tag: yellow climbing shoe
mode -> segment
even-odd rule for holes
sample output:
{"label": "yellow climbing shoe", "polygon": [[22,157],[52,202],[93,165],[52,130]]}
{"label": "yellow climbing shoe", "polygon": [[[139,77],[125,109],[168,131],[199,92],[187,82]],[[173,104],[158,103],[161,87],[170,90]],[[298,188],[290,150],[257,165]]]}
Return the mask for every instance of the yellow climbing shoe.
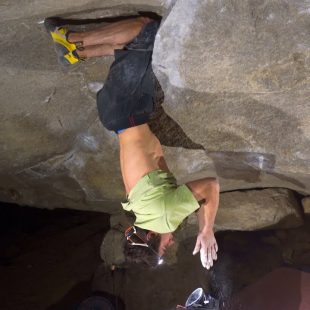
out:
{"label": "yellow climbing shoe", "polygon": [[67,28],[60,26],[58,28],[57,24],[60,19],[56,18],[48,18],[44,20],[44,24],[46,29],[50,34],[53,40],[55,50],[58,56],[58,60],[61,64],[66,66],[74,64],[78,62],[83,59],[78,56],[77,49],[77,44],[69,42],[68,37],[69,32]]}

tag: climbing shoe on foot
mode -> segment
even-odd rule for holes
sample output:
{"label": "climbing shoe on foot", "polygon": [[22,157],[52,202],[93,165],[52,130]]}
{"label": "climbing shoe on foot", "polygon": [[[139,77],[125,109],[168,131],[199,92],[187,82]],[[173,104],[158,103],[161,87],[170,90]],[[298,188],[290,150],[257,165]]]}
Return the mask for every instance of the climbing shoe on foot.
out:
{"label": "climbing shoe on foot", "polygon": [[56,18],[46,18],[44,21],[45,28],[50,34],[53,40],[55,50],[58,56],[58,60],[61,64],[66,66],[74,64],[80,61],[86,59],[79,57],[77,51],[78,47],[82,47],[82,42],[71,43],[68,39],[69,32],[68,29],[62,26],[57,26],[60,19]]}

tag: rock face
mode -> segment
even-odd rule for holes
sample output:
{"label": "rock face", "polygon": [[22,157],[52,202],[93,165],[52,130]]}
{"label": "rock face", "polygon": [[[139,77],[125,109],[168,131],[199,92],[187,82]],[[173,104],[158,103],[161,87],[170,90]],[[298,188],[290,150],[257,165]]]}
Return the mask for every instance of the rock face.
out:
{"label": "rock face", "polygon": [[[270,189],[250,190],[229,192],[221,194],[219,209],[216,217],[214,226],[216,231],[234,230],[249,231],[263,229],[269,229],[273,228],[282,229],[294,228],[303,224],[303,213],[301,205],[294,193],[290,190],[279,188],[268,188]],[[186,239],[190,236],[197,236],[198,223],[196,214],[192,214],[181,227],[177,234],[180,240]]]}
{"label": "rock face", "polygon": [[[46,32],[42,23],[46,16],[59,16],[65,18],[87,19],[119,16],[136,15],[138,11],[154,11],[161,14],[169,6],[171,1],[154,0],[150,1],[135,0],[125,1],[64,1],[56,4],[52,1],[41,2],[33,0],[20,4],[11,3],[0,9],[1,23],[0,36],[2,44],[0,48],[0,64],[3,73],[1,77],[0,152],[0,201],[14,202],[19,204],[49,208],[68,208],[92,210],[96,209],[111,213],[120,210],[120,204],[115,204],[123,195],[123,187],[119,171],[118,152],[118,143],[115,135],[105,130],[98,119],[96,103],[96,90],[102,86],[114,57],[102,58],[88,61],[64,71],[58,64],[51,39]],[[83,25],[71,29],[87,29]],[[87,24],[91,28],[97,25]]]}
{"label": "rock face", "polygon": [[125,241],[124,237],[124,233],[119,231],[119,230],[112,229],[108,231],[108,232],[105,236],[101,246],[100,249],[100,256],[104,262],[108,265],[112,265],[114,264],[118,266],[125,262],[125,258],[123,252],[123,244]]}
{"label": "rock face", "polygon": [[[153,66],[165,93],[164,109],[177,122],[179,133],[166,139],[165,155],[170,168],[180,183],[207,176],[219,176],[222,192],[264,187],[284,187],[306,194],[310,194],[309,163],[309,40],[307,31],[309,24],[309,4],[305,1],[276,2],[250,1],[215,1],[171,0],[64,1],[56,6],[54,2],[33,0],[20,4],[10,3],[1,9],[0,48],[1,83],[0,146],[0,201],[47,208],[68,208],[92,210],[118,214],[121,210],[119,202],[125,195],[119,169],[117,136],[103,128],[97,116],[96,93],[103,83],[114,58],[110,57],[91,60],[65,71],[58,65],[50,37],[45,31],[42,22],[47,15],[75,19],[87,19],[87,25],[72,25],[72,30],[95,28],[98,17],[103,23],[105,17],[134,15],[141,11],[152,11],[165,16],[156,40]],[[234,197],[245,209],[250,207],[246,200],[252,194],[240,193],[240,198]],[[271,192],[262,211],[277,204],[273,200]],[[164,124],[157,134],[170,130],[169,124]],[[266,220],[262,226],[273,224]],[[251,229],[245,223],[243,229]],[[265,220],[267,213],[261,213]]]}
{"label": "rock face", "polygon": [[305,197],[302,201],[303,209],[305,214],[310,214],[310,197]]}
{"label": "rock face", "polygon": [[301,209],[300,203],[297,200],[292,191],[284,189],[265,189],[261,190],[252,190],[240,192],[229,192],[221,195],[221,202],[216,221],[215,228],[218,230],[255,230],[265,228],[277,227],[282,229],[296,227],[302,224]]}
{"label": "rock face", "polygon": [[288,1],[235,1],[179,0],[163,23],[157,36],[153,58],[153,67],[165,93],[164,109],[182,128],[187,136],[194,142],[202,145],[206,152],[204,156],[193,156],[193,162],[210,162],[202,168],[206,174],[214,170],[221,179],[222,189],[229,190],[240,188],[284,186],[308,194],[310,190],[310,122],[310,73],[310,43],[308,30],[309,24],[309,2],[300,0]]}

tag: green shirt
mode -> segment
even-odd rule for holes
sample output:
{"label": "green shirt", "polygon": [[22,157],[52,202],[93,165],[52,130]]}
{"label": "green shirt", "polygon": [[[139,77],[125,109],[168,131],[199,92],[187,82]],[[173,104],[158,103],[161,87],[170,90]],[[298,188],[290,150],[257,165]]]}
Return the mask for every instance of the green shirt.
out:
{"label": "green shirt", "polygon": [[178,186],[174,177],[171,173],[160,170],[155,170],[141,178],[130,192],[128,196],[128,202],[122,204],[125,211],[133,211],[136,217],[135,225],[141,228],[153,231],[159,233],[166,233],[175,231],[185,218],[199,208],[199,204],[188,187],[185,185]]}

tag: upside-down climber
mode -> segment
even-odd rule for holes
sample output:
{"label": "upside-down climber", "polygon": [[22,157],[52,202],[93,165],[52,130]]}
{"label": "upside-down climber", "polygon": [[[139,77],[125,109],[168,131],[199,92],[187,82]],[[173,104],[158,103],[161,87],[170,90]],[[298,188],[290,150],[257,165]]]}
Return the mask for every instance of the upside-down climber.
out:
{"label": "upside-down climber", "polygon": [[174,241],[173,234],[185,218],[193,212],[197,213],[199,225],[199,231],[193,254],[200,252],[202,266],[208,269],[213,266],[213,261],[217,259],[218,246],[213,231],[213,226],[219,203],[219,182],[214,178],[206,178],[179,185],[166,164],[160,142],[147,125],[154,106],[153,101],[155,85],[155,77],[153,73],[151,64],[153,47],[156,33],[160,23],[147,17],[138,17],[124,20],[100,27],[94,30],[82,32],[73,32],[57,24],[57,19],[49,18],[45,20],[45,25],[52,37],[59,61],[62,65],[70,65],[89,58],[111,55],[116,55],[104,86],[97,95],[97,101],[99,116],[105,128],[115,132],[118,136],[120,148],[120,161],[122,176],[128,200],[122,204],[124,210],[133,212],[136,217],[134,226],[128,228],[126,232],[127,242],[125,248],[125,255],[127,260],[155,265],[165,256],[165,252]]}

